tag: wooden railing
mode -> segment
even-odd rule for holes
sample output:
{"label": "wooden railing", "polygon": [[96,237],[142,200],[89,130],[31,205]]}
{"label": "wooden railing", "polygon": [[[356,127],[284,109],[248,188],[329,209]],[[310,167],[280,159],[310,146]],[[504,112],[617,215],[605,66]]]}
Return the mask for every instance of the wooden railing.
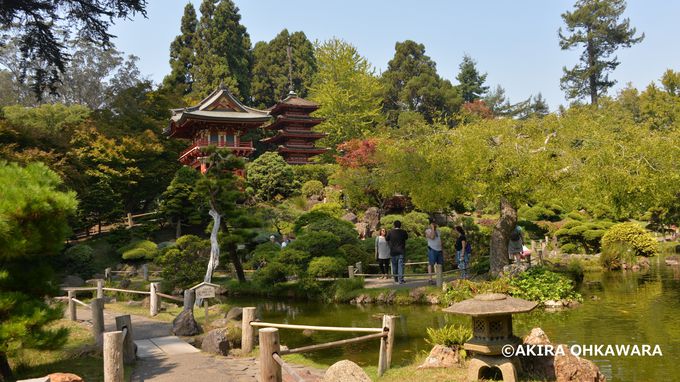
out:
{"label": "wooden railing", "polygon": [[221,148],[244,149],[253,149],[253,141],[242,141],[230,143],[225,141],[219,142],[211,142],[208,140],[202,139],[195,141],[187,148],[180,153],[179,157],[180,159],[193,150],[198,149],[212,145]]}
{"label": "wooden railing", "polygon": [[[443,266],[439,264],[434,264],[434,273],[404,273],[403,276],[413,278],[422,278],[435,277],[437,287],[442,287],[444,274],[445,275],[462,272],[462,269],[455,269],[447,271],[443,271]],[[370,278],[380,277],[384,275],[380,274],[375,274],[363,273],[363,266],[361,262],[359,262],[354,265],[348,266],[348,274],[349,278],[359,277]],[[411,265],[417,265],[430,264],[427,262],[413,262],[411,263],[405,263],[404,266]],[[395,274],[392,268],[391,272],[386,276],[391,277],[396,277],[399,275]],[[377,264],[369,264],[370,267]]]}
{"label": "wooden railing", "polygon": [[[396,316],[383,315],[383,327],[377,328],[339,327],[285,324],[255,321],[255,307],[244,307],[242,321],[242,351],[244,355],[253,351],[254,339],[254,328],[259,326],[260,362],[260,374],[262,382],[282,382],[282,368],[297,381],[304,381],[280,356],[291,354],[297,354],[304,353],[378,339],[380,339],[380,347],[378,367],[378,375],[382,376],[386,370],[390,368],[396,324]],[[280,349],[278,328],[284,329],[372,333],[363,336],[291,349]]]}

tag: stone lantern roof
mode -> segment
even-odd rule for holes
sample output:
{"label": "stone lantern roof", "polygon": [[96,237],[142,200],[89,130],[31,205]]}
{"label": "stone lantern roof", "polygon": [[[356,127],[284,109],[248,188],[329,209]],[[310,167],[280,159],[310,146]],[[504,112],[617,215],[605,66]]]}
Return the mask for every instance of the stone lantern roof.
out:
{"label": "stone lantern roof", "polygon": [[537,305],[537,303],[518,298],[514,298],[504,294],[495,293],[478,295],[473,298],[454,304],[447,308],[443,309],[444,312],[468,315],[474,317],[509,315],[517,313],[524,313],[533,310]]}

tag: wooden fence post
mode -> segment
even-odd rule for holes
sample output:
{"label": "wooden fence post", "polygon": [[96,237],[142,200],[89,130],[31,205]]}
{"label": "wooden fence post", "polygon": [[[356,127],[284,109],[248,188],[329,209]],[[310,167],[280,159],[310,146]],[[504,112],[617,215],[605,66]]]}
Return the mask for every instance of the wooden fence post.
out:
{"label": "wooden fence post", "polygon": [[280,349],[279,336],[278,328],[263,328],[259,330],[260,358],[260,382],[282,382],[282,375],[281,366],[276,362],[272,356],[273,353],[278,353]]}
{"label": "wooden fence post", "polygon": [[394,340],[394,336],[396,329],[396,316],[383,315],[383,328],[387,330],[387,336],[382,338],[381,337],[378,370],[378,376],[382,376],[386,370],[390,369],[393,348]]}
{"label": "wooden fence post", "polygon": [[250,323],[255,320],[255,307],[244,307],[242,310],[242,352],[244,356],[249,353],[253,350],[254,334],[254,330]]}
{"label": "wooden fence post", "polygon": [[104,381],[105,382],[123,382],[124,378],[123,357],[123,331],[115,331],[113,332],[108,332],[103,334]]}
{"label": "wooden fence post", "polygon": [[69,318],[72,322],[77,320],[76,309],[75,301],[72,299],[76,297],[76,291],[70,290],[66,293],[68,293],[68,306]]}
{"label": "wooden fence post", "polygon": [[103,313],[104,307],[104,303],[103,299],[98,298],[92,299],[90,307],[91,307],[92,323],[92,334],[95,339],[98,346],[102,345],[102,334],[104,331],[104,317]]}
{"label": "wooden fence post", "polygon": [[350,265],[349,264],[348,269],[349,278],[352,279],[354,278],[354,266]]}
{"label": "wooden fence post", "polygon": [[149,280],[148,264],[144,263],[142,267],[143,275],[143,280],[146,282],[150,281]]}
{"label": "wooden fence post", "polygon": [[195,291],[190,289],[186,289],[184,292],[183,309],[184,310],[193,310],[193,308],[195,301]]}
{"label": "wooden fence post", "polygon": [[355,265],[358,274],[364,274],[363,269],[363,263],[360,261],[355,264]]}
{"label": "wooden fence post", "polygon": [[153,316],[157,315],[159,310],[159,298],[157,294],[158,283],[150,283],[150,315]]}
{"label": "wooden fence post", "polygon": [[441,288],[443,284],[443,266],[440,264],[436,264],[434,265],[436,276],[436,286],[439,288]]}
{"label": "wooden fence post", "polygon": [[111,280],[111,268],[105,268],[104,272],[104,276],[105,280],[110,282]]}
{"label": "wooden fence post", "polygon": [[104,297],[104,293],[103,288],[104,280],[100,279],[97,279],[96,281],[97,295],[96,295],[98,299],[103,299]]}
{"label": "wooden fence post", "polygon": [[136,357],[135,346],[133,338],[132,323],[130,315],[125,315],[121,316],[117,316],[115,319],[116,323],[116,330],[123,332],[124,328],[127,330],[123,340],[122,350],[123,354],[123,362],[126,364],[130,364],[134,362]]}
{"label": "wooden fence post", "polygon": [[132,215],[131,213],[127,213],[127,220],[128,228],[132,228],[133,226],[133,222]]}

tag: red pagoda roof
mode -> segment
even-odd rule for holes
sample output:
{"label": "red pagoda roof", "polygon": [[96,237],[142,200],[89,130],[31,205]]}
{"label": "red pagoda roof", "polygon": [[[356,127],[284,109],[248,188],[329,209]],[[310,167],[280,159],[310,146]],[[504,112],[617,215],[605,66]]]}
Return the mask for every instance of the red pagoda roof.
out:
{"label": "red pagoda roof", "polygon": [[275,116],[284,113],[288,109],[304,109],[308,114],[319,108],[319,104],[313,102],[302,98],[297,96],[297,94],[291,91],[288,96],[284,99],[280,101],[269,110],[269,114]]}
{"label": "red pagoda roof", "polygon": [[233,122],[238,124],[259,125],[270,120],[269,112],[256,109],[245,106],[230,93],[226,88],[220,87],[203,100],[196,106],[186,108],[172,109],[172,115],[169,127],[164,130],[165,134],[171,137],[184,138],[191,137],[191,126],[193,121],[220,122]]}

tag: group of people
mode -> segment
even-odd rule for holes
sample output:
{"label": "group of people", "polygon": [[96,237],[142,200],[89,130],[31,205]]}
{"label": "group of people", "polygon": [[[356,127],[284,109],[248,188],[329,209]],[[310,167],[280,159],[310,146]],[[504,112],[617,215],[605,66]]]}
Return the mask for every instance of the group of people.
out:
{"label": "group of people", "polygon": [[[408,239],[408,233],[402,229],[402,224],[398,220],[393,223],[393,228],[389,231],[383,228],[379,231],[379,235],[375,238],[375,256],[382,274],[381,279],[388,279],[390,260],[392,266],[394,281],[400,284],[404,284],[404,267],[406,251],[406,242]],[[434,273],[434,268],[435,264],[443,265],[444,261],[441,233],[434,219],[430,219],[429,224],[424,233],[427,240],[428,252],[428,272],[430,276],[429,283],[434,284],[432,277]],[[471,246],[467,238],[464,230],[460,225],[454,228],[459,234],[454,247],[456,252],[456,259],[458,266],[462,271],[462,277],[467,277],[467,272],[471,251]]]}

